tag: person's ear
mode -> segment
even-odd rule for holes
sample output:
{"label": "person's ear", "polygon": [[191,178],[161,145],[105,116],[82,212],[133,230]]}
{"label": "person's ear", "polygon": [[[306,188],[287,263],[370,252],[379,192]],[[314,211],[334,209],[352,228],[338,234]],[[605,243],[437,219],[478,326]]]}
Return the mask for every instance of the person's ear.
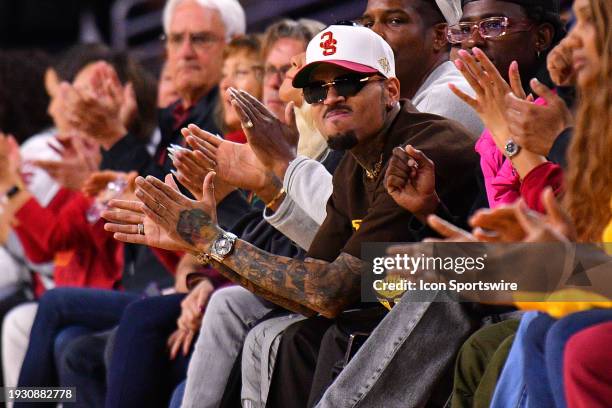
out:
{"label": "person's ear", "polygon": [[432,31],[433,39],[433,47],[434,51],[438,52],[443,51],[449,51],[449,44],[447,38],[446,32],[447,24],[445,23],[439,23],[434,26]]}
{"label": "person's ear", "polygon": [[536,50],[540,53],[544,53],[551,49],[554,36],[555,32],[555,29],[552,24],[548,23],[544,23],[539,25],[536,34]]}
{"label": "person's ear", "polygon": [[390,109],[399,101],[400,97],[400,83],[398,79],[394,77],[386,79],[384,83],[385,85],[385,91],[387,95],[387,108]]}

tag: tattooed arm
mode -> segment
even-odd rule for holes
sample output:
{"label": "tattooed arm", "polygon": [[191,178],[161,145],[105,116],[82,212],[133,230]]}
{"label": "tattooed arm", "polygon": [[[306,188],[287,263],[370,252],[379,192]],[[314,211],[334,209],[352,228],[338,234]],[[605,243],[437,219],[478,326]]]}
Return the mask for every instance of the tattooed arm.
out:
{"label": "tattooed arm", "polygon": [[[326,317],[333,317],[358,300],[360,292],[360,273],[363,262],[359,259],[343,252],[333,263],[309,258],[304,261],[269,254],[242,240],[236,240],[233,253],[223,260],[223,264],[212,260],[213,265],[229,279],[238,283],[255,293],[279,305],[303,314],[309,314],[303,309],[313,310]],[[211,221],[210,217],[200,209],[181,210],[176,230],[181,237],[200,253],[209,253],[211,244],[223,231]]]}
{"label": "tattooed arm", "polygon": [[344,253],[331,263],[310,258],[303,261],[273,255],[263,251],[243,241],[236,240],[234,252],[223,261],[223,266],[214,261],[215,268],[221,266],[229,269],[249,283],[242,285],[253,291],[250,285],[255,285],[274,295],[271,297],[261,294],[269,300],[289,308],[278,300],[290,300],[317,312],[326,317],[332,318],[359,300],[360,292],[360,270],[362,261],[348,254]]}
{"label": "tattooed arm", "polygon": [[[222,265],[214,261],[214,266],[229,279],[239,283],[255,293],[277,304],[300,313],[311,314],[313,310],[327,317],[333,317],[358,300],[360,293],[360,272],[362,263],[359,259],[344,253],[331,263],[315,260],[300,261],[267,253],[241,240],[237,240],[232,254],[225,259]],[[210,246],[223,231],[216,223],[214,196],[211,173],[205,179],[203,191],[208,191],[202,202],[191,200],[182,195],[170,177],[166,177],[166,184],[152,177],[136,179],[137,190],[136,195],[141,202],[111,202],[111,206],[124,211],[106,212],[102,215],[110,222],[104,228],[115,233],[114,237],[121,241],[189,252],[193,254],[210,253]],[[138,224],[144,224],[144,235],[138,233]]]}

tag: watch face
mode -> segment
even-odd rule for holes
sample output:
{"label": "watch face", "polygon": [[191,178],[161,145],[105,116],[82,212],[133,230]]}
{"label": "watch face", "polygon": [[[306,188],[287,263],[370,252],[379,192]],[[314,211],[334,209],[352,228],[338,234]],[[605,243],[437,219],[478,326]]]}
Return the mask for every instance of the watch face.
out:
{"label": "watch face", "polygon": [[513,141],[508,141],[505,146],[505,150],[507,155],[511,157],[517,154],[519,150],[519,146]]}
{"label": "watch face", "polygon": [[232,246],[232,243],[227,238],[223,237],[220,237],[215,243],[215,252],[220,255],[223,256],[227,255],[231,250]]}

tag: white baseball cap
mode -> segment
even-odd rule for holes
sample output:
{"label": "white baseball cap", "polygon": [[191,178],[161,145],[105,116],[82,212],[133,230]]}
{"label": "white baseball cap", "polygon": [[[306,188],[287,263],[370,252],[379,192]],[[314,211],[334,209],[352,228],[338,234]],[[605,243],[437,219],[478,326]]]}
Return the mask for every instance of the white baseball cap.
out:
{"label": "white baseball cap", "polygon": [[295,76],[292,83],[295,88],[302,88],[307,85],[312,70],[322,64],[331,64],[355,72],[363,74],[373,74],[378,73],[387,78],[395,77],[395,63],[393,51],[387,42],[379,35],[370,29],[358,26],[332,25],[315,36],[308,45],[306,52],[306,63]]}
{"label": "white baseball cap", "polygon": [[462,16],[462,7],[461,0],[436,0],[436,3],[448,24],[449,25],[453,25],[457,24],[460,20]]}

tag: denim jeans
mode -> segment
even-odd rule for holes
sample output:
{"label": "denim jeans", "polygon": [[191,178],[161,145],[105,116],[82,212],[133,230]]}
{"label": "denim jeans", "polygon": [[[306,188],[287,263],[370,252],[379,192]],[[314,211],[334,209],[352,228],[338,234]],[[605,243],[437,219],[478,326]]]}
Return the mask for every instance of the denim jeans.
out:
{"label": "denim jeans", "polygon": [[[608,309],[595,309],[571,314],[552,323],[547,332],[541,334],[540,342],[545,342],[544,352],[544,374],[550,387],[551,404],[547,406],[555,406],[558,408],[565,408],[567,405],[565,397],[565,393],[559,391],[565,389],[563,381],[563,357],[566,344],[573,335],[592,326],[612,320],[612,310]],[[531,393],[529,393],[529,398],[531,403]],[[530,404],[530,406],[538,407],[540,406]],[[540,367],[539,373],[543,371]]]}
{"label": "denim jeans", "polygon": [[169,404],[169,408],[181,408],[181,406],[185,390],[186,384],[186,380],[177,385],[173,393]]}
{"label": "denim jeans", "polygon": [[61,352],[57,366],[61,387],[76,387],[78,396],[75,404],[69,404],[74,408],[103,408],[106,391],[106,367],[104,359],[104,351],[111,331],[83,334],[69,342]]}
{"label": "denim jeans", "polygon": [[554,408],[555,405],[552,390],[550,386],[546,370],[546,358],[545,354],[546,342],[546,334],[556,321],[549,314],[542,313],[532,320],[524,334],[523,340],[524,354],[524,367],[523,374],[525,382],[527,401],[527,407],[548,408]]}
{"label": "denim jeans", "polygon": [[512,408],[527,407],[526,388],[523,373],[525,362],[524,360],[525,356],[523,344],[525,333],[532,320],[536,318],[539,314],[538,312],[528,312],[523,315],[507,359],[496,386],[491,403],[491,408]]}
{"label": "denim jeans", "polygon": [[[22,387],[49,387],[58,385],[58,379],[54,356],[54,347],[57,335],[66,327],[74,325],[81,325],[97,331],[107,330],[117,325],[126,306],[133,301],[139,298],[139,295],[106,290],[75,288],[58,288],[46,292],[41,299],[31,333],[29,345],[19,378],[18,385]],[[24,408],[41,407],[54,407],[54,403],[16,403],[15,407],[23,406]]]}
{"label": "denim jeans", "polygon": [[107,372],[108,384],[106,398],[106,406],[111,408],[132,407],[167,407],[173,390],[177,384],[183,381],[186,376],[189,357],[180,353],[175,360],[170,360],[166,344],[170,334],[178,328],[176,322],[181,313],[181,302],[186,295],[180,294],[164,296],[157,296],[136,301],[127,306],[120,321],[113,344],[111,362]]}
{"label": "denim jeans", "polygon": [[[389,407],[405,407],[424,406],[428,401],[436,385],[452,367],[457,352],[474,327],[472,322],[460,303],[402,301],[394,307],[382,321],[324,394],[316,408]],[[446,399],[450,395],[444,395],[441,399]]]}
{"label": "denim jeans", "polygon": [[[84,326],[75,325],[71,325],[59,332],[55,339],[54,344],[54,355],[56,367],[60,367],[65,353],[70,344],[79,337],[93,333],[92,330]],[[60,377],[61,379],[61,372]]]}

